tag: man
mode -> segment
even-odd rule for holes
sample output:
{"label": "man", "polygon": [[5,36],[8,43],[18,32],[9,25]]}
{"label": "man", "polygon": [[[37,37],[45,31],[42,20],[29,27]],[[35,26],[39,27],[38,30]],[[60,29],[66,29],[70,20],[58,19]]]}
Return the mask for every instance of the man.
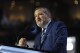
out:
{"label": "man", "polygon": [[38,35],[37,36],[35,39],[34,46],[35,49],[45,50],[54,52],[55,53],[66,53],[66,49],[67,37],[67,29],[64,23],[60,21],[55,21],[51,19],[51,15],[50,11],[46,8],[37,8],[34,13],[35,19],[37,26],[41,27],[42,28],[42,32]]}

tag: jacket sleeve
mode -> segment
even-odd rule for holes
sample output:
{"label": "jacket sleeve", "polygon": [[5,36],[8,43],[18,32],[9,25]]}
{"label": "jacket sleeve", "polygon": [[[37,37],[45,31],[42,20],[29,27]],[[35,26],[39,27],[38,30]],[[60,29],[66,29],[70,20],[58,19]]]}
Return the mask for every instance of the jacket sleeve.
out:
{"label": "jacket sleeve", "polygon": [[55,43],[53,47],[53,52],[56,53],[67,53],[66,48],[67,41],[67,37],[68,33],[67,34],[67,29],[63,22],[59,22],[57,28],[56,27],[55,39]]}

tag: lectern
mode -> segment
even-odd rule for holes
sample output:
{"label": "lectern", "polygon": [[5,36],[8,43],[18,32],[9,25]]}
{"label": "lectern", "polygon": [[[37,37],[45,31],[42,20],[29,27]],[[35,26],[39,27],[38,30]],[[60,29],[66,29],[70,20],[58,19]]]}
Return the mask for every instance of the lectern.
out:
{"label": "lectern", "polygon": [[1,45],[0,48],[0,53],[44,53],[46,52],[38,51],[38,50],[26,49],[17,47],[9,46]]}

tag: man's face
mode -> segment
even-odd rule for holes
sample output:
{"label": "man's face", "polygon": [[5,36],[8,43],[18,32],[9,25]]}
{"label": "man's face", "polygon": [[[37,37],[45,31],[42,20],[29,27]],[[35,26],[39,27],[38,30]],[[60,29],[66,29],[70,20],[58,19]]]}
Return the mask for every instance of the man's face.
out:
{"label": "man's face", "polygon": [[48,17],[47,16],[43,11],[37,10],[36,10],[34,14],[36,23],[39,27],[43,28],[48,21],[47,22]]}

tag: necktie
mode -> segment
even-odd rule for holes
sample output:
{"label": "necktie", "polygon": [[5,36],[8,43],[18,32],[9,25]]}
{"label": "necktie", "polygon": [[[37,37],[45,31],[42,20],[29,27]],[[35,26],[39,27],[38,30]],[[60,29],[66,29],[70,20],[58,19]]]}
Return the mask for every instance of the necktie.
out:
{"label": "necktie", "polygon": [[42,31],[41,38],[41,43],[42,43],[44,39],[45,29],[45,27]]}

